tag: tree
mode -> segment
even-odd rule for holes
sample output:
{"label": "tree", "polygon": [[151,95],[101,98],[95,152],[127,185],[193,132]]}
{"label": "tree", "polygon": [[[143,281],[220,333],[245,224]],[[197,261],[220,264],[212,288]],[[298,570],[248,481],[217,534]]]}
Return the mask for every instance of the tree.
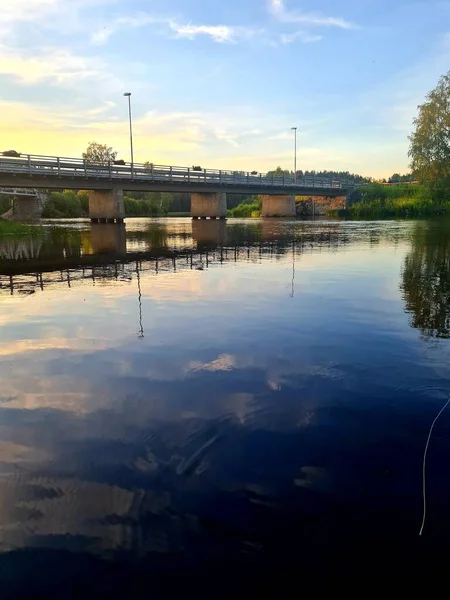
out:
{"label": "tree", "polygon": [[86,151],[82,155],[83,159],[87,161],[89,164],[102,165],[107,165],[110,161],[112,162],[116,160],[117,152],[110,147],[100,144],[96,142],[91,142],[88,146]]}
{"label": "tree", "polygon": [[445,75],[441,77],[437,86],[427,95],[426,100],[419,108],[419,115],[414,120],[414,130],[410,138],[410,146],[409,155],[411,159],[411,168],[421,182],[428,183],[435,194],[449,186],[450,182],[450,71]]}
{"label": "tree", "polygon": [[288,170],[283,170],[279,165],[275,170],[269,171],[266,175],[266,176],[271,178],[272,176],[275,178],[283,178],[283,176],[288,176],[292,173]]}

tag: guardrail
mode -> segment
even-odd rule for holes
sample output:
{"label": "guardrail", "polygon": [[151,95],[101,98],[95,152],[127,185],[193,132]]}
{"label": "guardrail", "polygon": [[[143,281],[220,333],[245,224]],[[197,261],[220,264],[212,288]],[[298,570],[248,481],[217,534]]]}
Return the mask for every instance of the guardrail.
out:
{"label": "guardrail", "polygon": [[225,170],[205,169],[200,170],[186,167],[131,163],[118,164],[112,161],[105,164],[97,164],[83,159],[34,155],[21,155],[17,157],[6,157],[0,155],[0,173],[34,176],[81,177],[87,179],[91,178],[140,182],[196,183],[217,184],[224,187],[229,186],[243,186],[267,188],[273,187],[337,189],[342,188],[346,189],[356,186],[352,181],[311,176],[295,178],[294,175],[275,177],[271,174]]}
{"label": "guardrail", "polygon": [[30,188],[0,188],[0,195],[10,195],[27,196],[31,196],[35,197],[37,194],[36,190],[34,190]]}

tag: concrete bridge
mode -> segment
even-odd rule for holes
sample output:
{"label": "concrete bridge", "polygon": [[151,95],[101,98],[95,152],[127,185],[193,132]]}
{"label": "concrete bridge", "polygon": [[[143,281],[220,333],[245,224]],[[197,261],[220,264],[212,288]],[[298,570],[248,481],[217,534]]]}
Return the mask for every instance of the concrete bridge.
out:
{"label": "concrete bridge", "polygon": [[148,164],[132,164],[119,161],[97,164],[82,159],[29,155],[14,157],[0,156],[0,184],[3,188],[62,189],[80,189],[89,190],[89,216],[93,222],[122,222],[125,216],[124,209],[123,190],[143,192],[147,191],[186,192],[191,193],[191,213],[193,218],[225,219],[227,211],[226,193],[236,194],[262,195],[262,217],[295,217],[295,195],[331,197],[345,196],[356,187],[354,182],[320,177],[304,177],[284,176],[280,178],[262,173],[206,169]]}

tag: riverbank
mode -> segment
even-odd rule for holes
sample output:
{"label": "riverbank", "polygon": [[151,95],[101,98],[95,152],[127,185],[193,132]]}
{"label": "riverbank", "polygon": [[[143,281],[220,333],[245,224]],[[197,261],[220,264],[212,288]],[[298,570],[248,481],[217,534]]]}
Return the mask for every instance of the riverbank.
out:
{"label": "riverbank", "polygon": [[337,211],[337,215],[353,218],[371,218],[402,217],[406,218],[415,217],[432,217],[450,214],[450,198],[433,198],[433,193],[428,186],[416,184],[390,185],[372,184],[358,189],[354,197],[348,201],[346,211]]}

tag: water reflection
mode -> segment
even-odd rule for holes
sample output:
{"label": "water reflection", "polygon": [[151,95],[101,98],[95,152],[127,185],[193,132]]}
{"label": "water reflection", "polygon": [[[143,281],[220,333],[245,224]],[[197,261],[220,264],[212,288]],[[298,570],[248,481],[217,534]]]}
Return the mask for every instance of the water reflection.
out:
{"label": "water reflection", "polygon": [[450,247],[449,222],[445,221],[421,222],[416,224],[412,233],[412,245],[411,252],[406,256],[402,274],[401,289],[404,295],[407,310],[411,315],[411,325],[421,331],[423,335],[430,337],[446,338],[450,337]]}
{"label": "water reflection", "polygon": [[[446,251],[426,249],[419,223],[194,222],[183,220],[127,223],[125,246],[123,228],[48,230],[40,243],[17,255],[6,250],[1,254],[0,339],[0,579],[11,591],[34,585],[45,598],[74,594],[125,597],[135,585],[150,588],[165,577],[164,596],[176,584],[186,593],[183,575],[200,576],[211,585],[209,595],[250,578],[254,586],[270,573],[309,581],[310,576],[361,572],[376,563],[377,577],[388,566],[400,574],[399,555],[410,568],[415,562],[448,559],[450,475],[449,422],[442,420],[431,458],[426,557],[422,556],[415,542],[421,515],[421,458],[430,423],[448,388],[450,349],[442,339],[437,357],[409,325],[397,279],[403,264],[402,284],[422,285],[420,276],[405,276],[413,256],[420,256],[420,271],[444,272],[422,266],[432,254],[439,263]],[[424,237],[431,246],[434,233]]]}
{"label": "water reflection", "polygon": [[231,226],[223,221],[204,221],[150,222],[139,228],[135,225],[126,230],[124,224],[88,225],[78,230],[49,228],[42,237],[24,237],[0,242],[0,292],[31,293],[50,284],[65,281],[69,287],[80,281],[116,279],[131,280],[137,262],[137,269],[161,271],[194,268],[244,260],[255,262],[264,258],[279,259],[292,252],[293,280],[295,276],[295,258],[310,253],[335,251],[346,246],[367,242],[372,246],[384,242],[396,244],[407,235],[394,225],[385,229],[375,226],[366,229],[339,222],[318,223],[313,228],[310,224],[267,220],[252,222],[239,222]]}
{"label": "water reflection", "polygon": [[[87,253],[91,253],[95,255],[100,254],[111,254],[120,256],[126,254],[127,247],[126,242],[126,230],[124,224],[105,224],[93,223],[91,226],[90,235],[91,247]],[[86,249],[88,242],[82,245]]]}

